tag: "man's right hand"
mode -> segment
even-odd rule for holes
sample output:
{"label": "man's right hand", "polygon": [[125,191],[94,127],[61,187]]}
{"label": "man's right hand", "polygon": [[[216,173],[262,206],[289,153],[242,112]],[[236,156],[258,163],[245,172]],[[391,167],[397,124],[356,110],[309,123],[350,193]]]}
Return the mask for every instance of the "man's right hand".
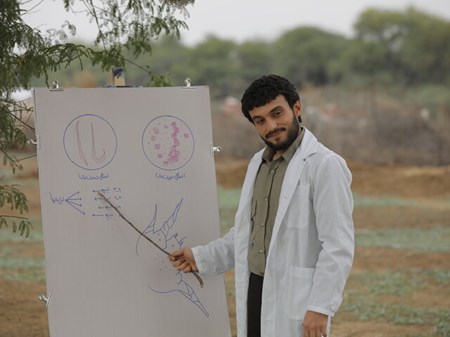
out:
{"label": "man's right hand", "polygon": [[193,253],[191,248],[187,247],[182,247],[182,248],[173,252],[169,256],[169,260],[174,267],[180,271],[187,273],[192,272],[197,272],[199,271],[197,267]]}

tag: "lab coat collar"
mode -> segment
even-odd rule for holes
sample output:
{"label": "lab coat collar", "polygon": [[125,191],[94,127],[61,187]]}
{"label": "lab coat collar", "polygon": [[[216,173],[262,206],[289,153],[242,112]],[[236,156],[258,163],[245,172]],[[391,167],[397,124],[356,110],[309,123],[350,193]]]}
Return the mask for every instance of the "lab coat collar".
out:
{"label": "lab coat collar", "polygon": [[[282,221],[285,215],[295,191],[299,183],[306,160],[317,152],[318,143],[317,138],[308,130],[306,128],[303,140],[300,146],[294,156],[291,160],[286,171],[282,186],[277,214],[275,220],[272,236],[276,237]],[[270,247],[269,252],[272,250]],[[273,243],[276,240],[272,240]]]}

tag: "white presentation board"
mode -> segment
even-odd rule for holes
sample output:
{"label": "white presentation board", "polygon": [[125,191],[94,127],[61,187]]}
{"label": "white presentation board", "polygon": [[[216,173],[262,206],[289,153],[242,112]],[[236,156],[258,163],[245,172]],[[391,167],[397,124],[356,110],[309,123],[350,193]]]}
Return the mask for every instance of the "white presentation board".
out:
{"label": "white presentation board", "polygon": [[219,225],[210,113],[209,92],[207,87],[174,87],[170,88],[112,88],[51,90],[35,88],[36,131],[38,138],[38,162],[44,241],[50,337],[170,337],[231,336],[223,277],[203,277],[204,285],[203,289],[194,275],[181,273],[171,266],[166,255],[135,231],[97,193],[101,192],[130,221],[163,249],[170,252],[183,246],[192,246],[209,242],[219,236]]}

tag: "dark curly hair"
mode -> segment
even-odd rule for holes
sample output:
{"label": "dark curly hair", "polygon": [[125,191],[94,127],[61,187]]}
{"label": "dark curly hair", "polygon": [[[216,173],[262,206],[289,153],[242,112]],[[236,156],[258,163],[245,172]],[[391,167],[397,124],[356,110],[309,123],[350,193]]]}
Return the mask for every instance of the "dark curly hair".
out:
{"label": "dark curly hair", "polygon": [[[283,95],[291,108],[292,110],[295,103],[300,100],[300,97],[295,86],[285,78],[274,74],[265,75],[257,79],[251,83],[244,93],[241,100],[241,107],[244,115],[253,125],[253,121],[249,112],[253,109],[264,105],[270,102],[280,95]],[[302,122],[301,116],[298,116],[299,122]]]}

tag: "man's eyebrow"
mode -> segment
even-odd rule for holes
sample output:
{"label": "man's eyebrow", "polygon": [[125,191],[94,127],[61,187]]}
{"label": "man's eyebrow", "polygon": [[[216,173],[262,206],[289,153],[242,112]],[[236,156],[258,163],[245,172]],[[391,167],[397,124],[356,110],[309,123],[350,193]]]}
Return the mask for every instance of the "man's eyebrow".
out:
{"label": "man's eyebrow", "polygon": [[270,113],[275,112],[277,110],[279,110],[283,108],[281,105],[279,105],[275,106],[272,110],[271,108]]}
{"label": "man's eyebrow", "polygon": [[[283,109],[283,106],[282,105],[278,105],[276,106],[269,111],[268,114],[270,114],[278,110]],[[258,115],[254,117],[252,117],[252,120],[259,119],[263,119],[266,117]]]}

